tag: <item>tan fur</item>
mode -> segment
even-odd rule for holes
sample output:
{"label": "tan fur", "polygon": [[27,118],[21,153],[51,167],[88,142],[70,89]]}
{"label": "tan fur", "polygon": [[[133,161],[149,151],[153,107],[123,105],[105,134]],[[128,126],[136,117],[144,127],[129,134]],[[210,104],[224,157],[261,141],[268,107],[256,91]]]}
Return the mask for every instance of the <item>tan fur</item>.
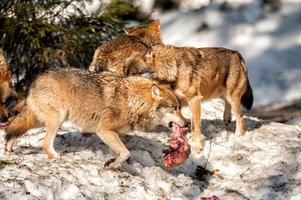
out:
{"label": "tan fur", "polygon": [[[231,108],[233,109],[237,119],[236,124],[236,134],[242,135],[245,133],[244,128],[244,121],[240,106],[241,102],[249,108],[252,106],[253,97],[252,92],[247,76],[246,66],[244,61],[240,54],[236,51],[223,48],[204,48],[182,47],[176,47],[169,45],[157,45],[152,47],[151,51],[141,58],[146,63],[153,78],[159,81],[170,84],[176,94],[180,99],[182,105],[188,105],[192,111],[192,131],[193,148],[197,151],[203,148],[204,138],[201,132],[200,120],[201,116],[201,110],[200,105],[201,101],[206,101],[215,98],[221,98],[225,100],[224,122],[229,125],[231,118]],[[128,65],[124,68],[136,67],[134,68],[140,68],[134,64],[142,61],[140,57],[135,57],[132,62],[128,61]],[[144,64],[142,69],[145,70]]]}
{"label": "tan fur", "polygon": [[16,136],[22,135],[24,133],[28,130],[37,126],[38,124],[38,122],[32,110],[25,107],[23,107],[24,110],[18,115],[14,117],[10,118],[10,122],[11,121],[9,125],[6,129],[6,132],[9,133],[6,137],[7,141],[6,146],[6,150],[10,152],[12,149]]}
{"label": "tan fur", "polygon": [[94,132],[118,155],[115,161],[107,163],[108,167],[117,167],[129,157],[129,152],[119,137],[119,133],[135,129],[150,129],[160,124],[168,126],[172,121],[182,126],[185,125],[185,121],[178,109],[179,105],[176,97],[168,87],[160,85],[153,81],[145,78],[133,76],[124,79],[109,72],[95,73],[84,70],[74,69],[70,68],[50,71],[40,76],[32,85],[28,96],[26,100],[26,106],[20,115],[13,120],[6,130],[7,150],[11,150],[12,140],[39,122],[46,127],[46,135],[43,146],[43,149],[47,154],[49,158],[56,158],[59,156],[53,148],[53,142],[56,134],[62,122],[67,120],[72,122],[81,130],[85,132]]}
{"label": "tan fur", "polygon": [[95,51],[93,58],[93,60],[90,65],[89,68],[90,71],[105,71],[109,69],[110,70],[120,75],[123,74],[125,69],[123,68],[124,64],[130,56],[131,56],[132,52],[139,52],[143,54],[146,53],[149,48],[150,47],[156,44],[163,44],[160,33],[160,21],[156,20],[147,27],[128,28],[124,28],[126,35],[117,38],[107,42],[98,47]]}
{"label": "tan fur", "polygon": [[7,111],[8,103],[10,102],[6,102],[9,97],[17,97],[17,95],[13,87],[12,83],[12,79],[11,72],[8,67],[7,61],[4,55],[4,53],[2,49],[0,49],[0,120],[1,122],[3,118],[8,118],[8,109]]}

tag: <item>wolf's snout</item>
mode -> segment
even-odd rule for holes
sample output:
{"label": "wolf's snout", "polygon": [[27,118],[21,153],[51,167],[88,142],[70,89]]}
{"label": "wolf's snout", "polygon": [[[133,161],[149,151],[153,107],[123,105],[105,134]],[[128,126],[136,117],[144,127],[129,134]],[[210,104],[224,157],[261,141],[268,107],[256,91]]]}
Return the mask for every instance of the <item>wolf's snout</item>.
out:
{"label": "wolf's snout", "polygon": [[15,103],[18,101],[18,97],[16,96],[10,96],[6,99],[5,104],[8,105],[12,103],[12,102]]}
{"label": "wolf's snout", "polygon": [[1,116],[0,118],[0,122],[3,123],[7,122],[8,121],[8,117],[6,116]]}
{"label": "wolf's snout", "polygon": [[8,117],[6,116],[1,116],[0,119],[0,128],[3,128],[7,126],[8,124]]}

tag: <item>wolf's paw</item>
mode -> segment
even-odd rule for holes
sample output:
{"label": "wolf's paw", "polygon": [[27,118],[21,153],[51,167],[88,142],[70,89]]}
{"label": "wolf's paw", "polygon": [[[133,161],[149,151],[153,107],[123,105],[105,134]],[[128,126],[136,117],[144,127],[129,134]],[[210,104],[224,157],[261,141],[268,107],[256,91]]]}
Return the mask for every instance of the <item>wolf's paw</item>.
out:
{"label": "wolf's paw", "polygon": [[13,151],[13,148],[15,139],[11,139],[7,141],[6,140],[5,147],[5,152],[8,153]]}
{"label": "wolf's paw", "polygon": [[231,122],[231,116],[229,117],[224,117],[223,120],[225,125],[228,126]]}
{"label": "wolf's paw", "polygon": [[235,132],[235,136],[241,136],[245,135],[245,131],[243,128],[242,130],[236,129]]}
{"label": "wolf's paw", "polygon": [[200,153],[204,148],[205,143],[205,139],[203,136],[201,137],[200,138],[193,141],[192,142],[192,151],[196,153]]}
{"label": "wolf's paw", "polygon": [[60,158],[60,155],[56,152],[50,152],[52,153],[48,152],[47,151],[47,155],[48,159],[56,159],[56,160]]}
{"label": "wolf's paw", "polygon": [[118,163],[116,162],[116,158],[113,158],[109,160],[104,164],[104,168],[107,169],[112,169],[120,167],[120,163]]}

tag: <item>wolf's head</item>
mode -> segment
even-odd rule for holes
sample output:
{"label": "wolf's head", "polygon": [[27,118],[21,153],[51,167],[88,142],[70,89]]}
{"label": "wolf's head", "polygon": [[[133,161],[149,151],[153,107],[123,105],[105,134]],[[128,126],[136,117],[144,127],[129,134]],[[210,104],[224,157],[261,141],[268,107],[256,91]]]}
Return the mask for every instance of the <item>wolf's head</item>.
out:
{"label": "wolf's head", "polygon": [[133,37],[139,40],[147,46],[150,47],[154,45],[160,44],[164,44],[163,43],[160,32],[160,21],[158,20],[156,20],[148,26],[146,27],[140,27],[132,28],[134,27],[128,28],[124,28],[124,31],[128,36]]}
{"label": "wolf's head", "polygon": [[[145,52],[141,52],[133,51],[124,64],[124,75],[144,75],[147,77],[152,77],[151,74],[157,70],[156,67],[159,63],[160,65],[160,60],[159,60],[155,57],[153,48],[159,49],[161,50],[166,45],[154,45],[154,46],[150,48],[146,51]],[[164,51],[162,51],[163,53],[164,55]]]}
{"label": "wolf's head", "polygon": [[181,127],[187,126],[187,122],[180,112],[180,105],[175,95],[169,87],[168,85],[159,85],[155,82],[152,87],[152,97],[157,103],[157,104],[154,116],[154,120],[157,124],[158,125],[162,125],[171,128],[173,123],[175,123]]}

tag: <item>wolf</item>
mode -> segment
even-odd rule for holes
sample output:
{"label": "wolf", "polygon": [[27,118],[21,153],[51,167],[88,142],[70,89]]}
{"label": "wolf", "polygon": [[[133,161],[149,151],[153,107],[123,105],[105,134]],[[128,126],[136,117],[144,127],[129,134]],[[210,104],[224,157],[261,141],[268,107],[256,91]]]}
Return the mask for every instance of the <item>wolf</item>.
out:
{"label": "wolf", "polygon": [[[120,75],[124,74],[124,63],[131,59],[130,56],[134,56],[132,54],[133,50],[135,52],[144,54],[148,51],[151,46],[159,44],[163,44],[161,37],[160,30],[160,20],[156,20],[147,27],[140,27],[124,28],[125,35],[122,36],[107,42],[103,44],[96,49],[94,54],[93,59],[89,67],[89,71],[104,71],[108,70],[108,66],[110,66],[109,70],[110,70]],[[132,66],[131,70],[135,73],[136,71]]]}
{"label": "wolf", "polygon": [[253,103],[253,94],[247,74],[247,66],[241,54],[237,51],[229,49],[216,47],[209,48],[177,47],[170,45],[154,45],[145,55],[133,57],[123,68],[130,69],[132,66],[140,71],[146,72],[147,68],[150,77],[162,83],[169,84],[174,91],[182,106],[188,105],[192,112],[192,142],[193,150],[198,152],[203,149],[205,139],[201,132],[201,126],[200,122],[201,116],[201,102],[216,98],[221,98],[225,101],[224,122],[227,126],[231,121],[231,110],[232,108],[236,116],[236,128],[235,133],[238,135],[244,135],[244,120],[240,105],[242,105],[250,111]]}
{"label": "wolf", "polygon": [[13,115],[12,109],[15,104],[17,101],[17,94],[13,86],[12,81],[12,77],[10,69],[9,69],[7,61],[5,55],[4,57],[4,52],[0,47],[0,127],[2,127],[6,125],[8,121],[9,117]]}
{"label": "wolf", "polygon": [[43,149],[47,154],[49,159],[59,157],[53,146],[55,136],[64,121],[70,121],[78,127],[80,131],[85,132],[96,133],[106,145],[108,145],[117,155],[117,157],[105,163],[105,167],[110,168],[116,168],[124,161],[128,159],[130,155],[129,151],[120,139],[119,134],[132,130],[151,129],[158,125],[170,127],[175,123],[180,126],[185,126],[186,121],[179,111],[179,103],[173,92],[166,86],[158,84],[152,80],[137,76],[130,76],[124,78],[110,72],[94,73],[87,70],[68,68],[70,69],[62,69],[50,70],[39,77],[31,86],[27,97],[25,106],[22,111],[9,125],[6,129],[6,150],[11,152],[15,139],[23,134],[29,129],[39,125],[45,126],[46,132],[46,136],[43,145]]}

